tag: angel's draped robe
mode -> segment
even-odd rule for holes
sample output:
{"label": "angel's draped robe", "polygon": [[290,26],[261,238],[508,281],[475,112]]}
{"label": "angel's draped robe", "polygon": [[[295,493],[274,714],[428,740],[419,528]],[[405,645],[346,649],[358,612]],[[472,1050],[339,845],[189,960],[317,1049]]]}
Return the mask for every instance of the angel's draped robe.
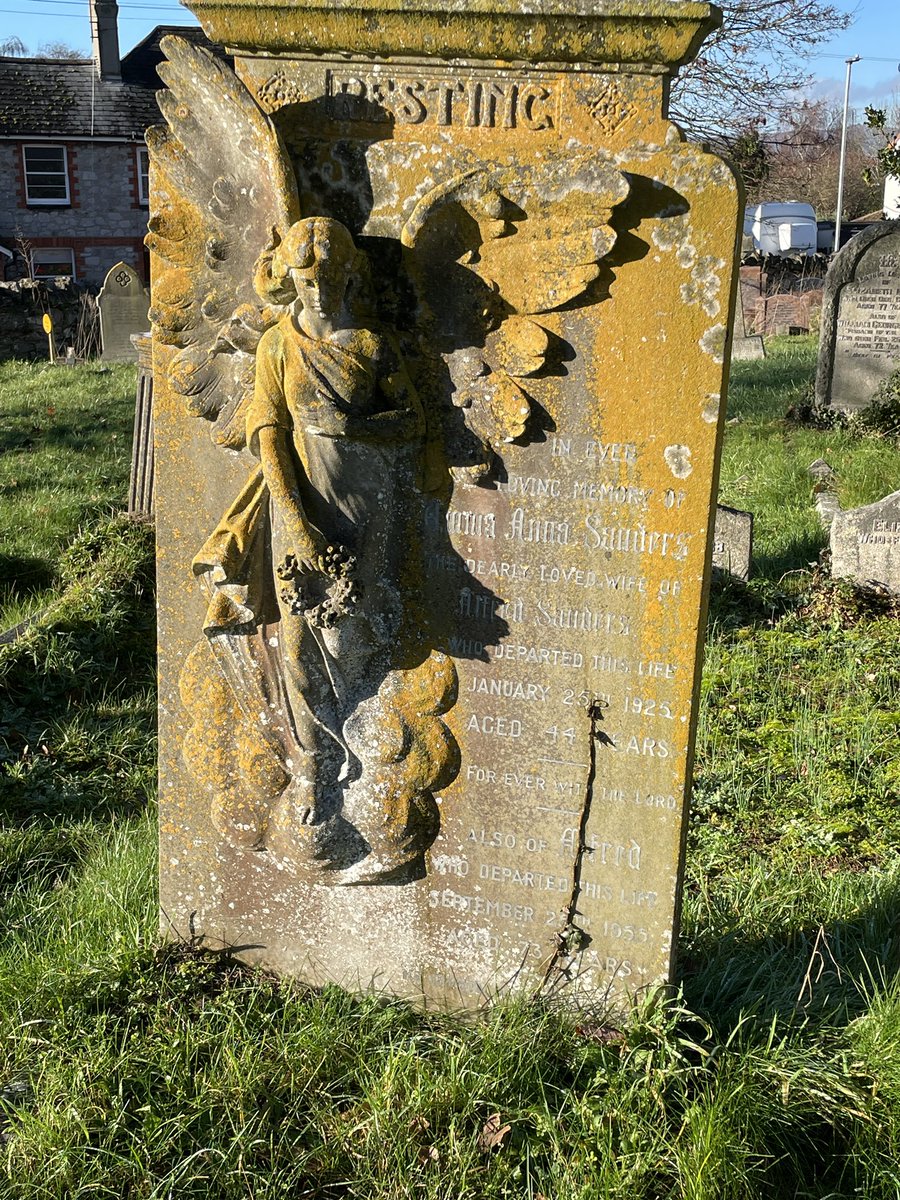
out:
{"label": "angel's draped robe", "polygon": [[[363,599],[359,615],[343,618],[334,629],[312,631],[302,616],[292,615],[278,597],[281,585],[274,568],[297,548],[290,544],[283,515],[273,502],[262,466],[257,467],[192,564],[195,575],[205,576],[212,592],[204,627],[234,688],[259,691],[269,707],[289,707],[296,740],[310,753],[322,750],[316,727],[343,745],[341,726],[355,704],[378,687],[379,679],[370,676],[372,660],[392,643],[401,620],[398,567],[405,549],[403,483],[413,476],[410,444],[350,437],[338,432],[341,415],[358,419],[373,415],[384,339],[367,329],[341,331],[340,340],[308,338],[286,317],[264,334],[258,346],[254,393],[246,414],[247,446],[258,456],[260,430],[271,426],[287,434],[298,493],[306,520],[329,544],[347,546],[355,555]],[[223,663],[222,638],[230,643],[229,661]]]}

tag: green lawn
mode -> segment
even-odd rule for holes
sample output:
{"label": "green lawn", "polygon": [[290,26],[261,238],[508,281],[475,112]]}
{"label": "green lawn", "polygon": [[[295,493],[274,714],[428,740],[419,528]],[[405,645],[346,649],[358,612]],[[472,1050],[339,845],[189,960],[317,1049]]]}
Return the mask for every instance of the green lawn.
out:
{"label": "green lawn", "polygon": [[[809,461],[823,455],[839,470],[844,503],[867,502],[896,488],[898,453],[887,443],[787,424],[782,414],[805,391],[814,366],[814,346],[800,339],[772,344],[767,362],[738,365],[730,400],[721,498],[757,513],[758,580],[715,587],[705,674],[678,995],[670,1005],[644,1002],[621,1029],[596,1016],[577,1021],[535,1002],[502,1007],[476,1021],[418,1014],[403,1004],[279,982],[181,946],[160,949],[156,937],[151,536],[147,528],[97,519],[123,492],[126,451],[108,462],[105,482],[93,447],[68,459],[67,516],[47,514],[46,537],[16,551],[44,564],[47,594],[62,596],[50,620],[0,652],[0,1198],[29,1198],[419,1200],[726,1200],[900,1198],[900,846],[897,671],[900,627],[890,607],[808,569],[824,543],[810,501]],[[111,377],[72,374],[67,396],[43,393],[43,402],[80,426],[91,403],[86,385],[104,388],[103,411],[115,404]],[[131,381],[123,374],[120,439],[126,434]],[[88,523],[91,528],[60,558],[59,547]],[[26,392],[5,367],[6,396]],[[83,493],[101,497],[94,509],[71,501]],[[495,1124],[511,1128],[491,1146]]]}
{"label": "green lawn", "polygon": [[135,367],[128,365],[90,365],[73,368],[9,361],[0,363],[0,621],[0,632],[42,607],[56,585],[58,555],[78,530],[91,526],[104,515],[123,507],[127,501],[135,391]]}

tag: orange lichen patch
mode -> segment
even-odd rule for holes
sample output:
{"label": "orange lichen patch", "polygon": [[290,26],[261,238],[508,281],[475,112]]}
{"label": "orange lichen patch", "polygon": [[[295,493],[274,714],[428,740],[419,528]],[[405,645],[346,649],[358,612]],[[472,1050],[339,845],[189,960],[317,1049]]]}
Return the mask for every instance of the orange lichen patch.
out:
{"label": "orange lichen patch", "polygon": [[210,798],[212,818],[218,831],[235,846],[254,847],[264,842],[271,805],[289,783],[289,777],[263,739],[245,724],[234,693],[223,676],[207,642],[197,644],[188,656],[179,678],[181,700],[193,722],[182,743],[183,758],[200,787]]}
{"label": "orange lichen patch", "polygon": [[704,36],[719,24],[719,12],[710,5],[682,0],[609,0],[600,8],[577,13],[565,4],[537,13],[512,3],[442,5],[439,10],[420,6],[369,2],[365,4],[280,3],[275,0],[192,0],[190,7],[211,39],[236,47],[254,49],[262,45],[272,52],[337,51],[353,50],[362,55],[389,56],[462,57],[519,61],[525,47],[533,61],[679,64],[692,58]]}

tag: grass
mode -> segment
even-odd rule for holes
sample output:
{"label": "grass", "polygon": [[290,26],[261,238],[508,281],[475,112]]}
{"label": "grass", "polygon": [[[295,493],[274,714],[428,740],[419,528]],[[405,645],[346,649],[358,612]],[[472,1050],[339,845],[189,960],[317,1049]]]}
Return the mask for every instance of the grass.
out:
{"label": "grass", "polygon": [[750,585],[716,584],[706,662],[677,995],[668,1003],[644,1000],[621,1028],[597,1014],[575,1020],[545,1004],[520,1000],[473,1020],[418,1014],[402,1003],[278,981],[185,946],[159,946],[156,933],[151,548],[149,531],[120,519],[92,524],[61,557],[58,549],[87,518],[76,506],[47,522],[54,536],[30,552],[54,571],[54,615],[0,652],[0,807],[0,1198],[254,1198],[485,1200],[711,1200],[900,1197],[900,823],[897,813],[898,622],[892,606],[809,569],[823,545],[804,468],[822,455],[839,470],[844,503],[867,502],[895,488],[897,452],[882,441],[791,425],[782,414],[805,389],[815,358],[809,341],[775,342],[765,363],[739,365],[731,397],[723,469],[723,501],[755,510],[759,575]]}
{"label": "grass", "polygon": [[0,557],[0,632],[44,606],[58,583],[57,558],[74,533],[124,505],[127,498],[135,388],[135,368],[128,365],[92,365],[69,369],[42,363],[0,362],[0,528],[4,529]]}
{"label": "grass", "polygon": [[811,501],[812,480],[806,470],[815,459],[824,457],[839,475],[839,498],[844,508],[870,503],[896,488],[897,448],[886,440],[861,438],[841,429],[824,431],[798,425],[784,419],[788,409],[808,400],[817,355],[817,341],[813,336],[772,339],[765,361],[733,363],[728,409],[729,428],[726,435],[720,480],[720,502],[756,513],[754,571],[766,578],[777,579],[790,570],[805,569],[827,543]]}

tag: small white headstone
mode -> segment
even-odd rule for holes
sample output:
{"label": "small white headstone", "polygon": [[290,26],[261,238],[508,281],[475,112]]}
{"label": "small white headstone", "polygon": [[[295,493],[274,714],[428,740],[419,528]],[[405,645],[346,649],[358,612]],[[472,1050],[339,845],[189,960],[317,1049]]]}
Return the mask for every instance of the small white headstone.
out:
{"label": "small white headstone", "polygon": [[744,581],[750,580],[754,518],[752,513],[734,509],[723,505],[717,505],[716,513],[712,565]]}
{"label": "small white headstone", "polygon": [[132,335],[143,333],[148,327],[149,297],[135,270],[123,262],[119,262],[108,272],[98,298],[100,315],[102,358],[107,361],[136,361],[137,353],[130,340]]}

